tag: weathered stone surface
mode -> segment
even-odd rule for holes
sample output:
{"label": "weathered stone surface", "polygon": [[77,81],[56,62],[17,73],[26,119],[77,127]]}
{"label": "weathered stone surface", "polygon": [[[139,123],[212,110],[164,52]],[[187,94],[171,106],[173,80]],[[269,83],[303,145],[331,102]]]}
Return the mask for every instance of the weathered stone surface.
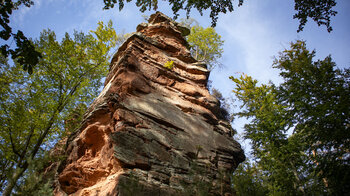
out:
{"label": "weathered stone surface", "polygon": [[[66,150],[67,159],[58,170],[58,183],[54,195],[153,195],[179,195],[187,188],[185,184],[196,184],[193,171],[199,171],[200,179],[208,182],[210,189],[208,193],[215,195],[223,195],[230,185],[219,176],[223,173],[232,172],[245,157],[240,146],[232,137],[232,129],[227,121],[221,118],[218,100],[211,96],[206,87],[209,72],[203,65],[192,58],[184,37],[188,32],[161,13],[157,13],[151,16],[148,24],[142,24],[137,27],[137,31],[121,46],[113,58],[110,67],[110,71],[106,79],[104,89],[92,104],[86,114],[80,130],[69,138]],[[174,67],[170,70],[162,66],[169,61],[173,61]]]}

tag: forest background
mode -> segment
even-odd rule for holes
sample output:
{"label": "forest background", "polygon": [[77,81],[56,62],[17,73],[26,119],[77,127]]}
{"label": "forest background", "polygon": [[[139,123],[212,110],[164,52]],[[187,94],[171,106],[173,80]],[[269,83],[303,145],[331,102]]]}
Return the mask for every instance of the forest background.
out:
{"label": "forest background", "polygon": [[[234,97],[231,93],[235,85],[227,78],[231,76],[238,77],[243,73],[253,77],[263,84],[272,81],[276,84],[282,83],[277,70],[272,68],[273,56],[278,56],[278,52],[288,48],[290,42],[297,39],[306,40],[307,46],[310,50],[316,49],[317,53],[315,59],[323,59],[330,54],[340,69],[348,67],[350,60],[348,53],[350,40],[349,30],[350,26],[349,16],[350,3],[346,1],[339,1],[335,9],[338,13],[331,21],[333,31],[329,34],[324,26],[319,27],[313,21],[309,21],[302,32],[297,33],[299,22],[293,19],[294,9],[294,1],[288,1],[281,3],[277,0],[265,2],[252,0],[244,2],[243,6],[235,8],[234,13],[220,14],[217,22],[216,31],[225,41],[224,52],[220,61],[225,67],[218,69],[214,69],[209,77],[213,86],[223,93],[224,97]],[[96,29],[98,22],[112,20],[117,33],[124,33],[134,32],[137,25],[143,21],[143,14],[150,15],[154,11],[139,12],[137,7],[132,3],[127,3],[121,12],[116,9],[102,10],[104,6],[102,1],[39,1],[34,1],[34,6],[27,8],[23,7],[12,14],[10,25],[14,30],[22,30],[27,37],[38,38],[43,29],[50,29],[56,33],[57,40],[61,40],[66,32],[73,34],[74,30],[85,32]],[[208,12],[204,12],[204,16],[200,16],[196,10],[192,10],[191,17],[196,19],[200,25],[206,27],[212,25]],[[243,118],[234,120],[233,126],[239,133],[243,133],[243,125],[248,121]],[[172,17],[172,12],[167,2],[159,1],[159,10]],[[250,146],[249,141],[241,142],[246,149],[246,153],[249,157]],[[180,12],[180,18],[185,16],[185,12]]]}

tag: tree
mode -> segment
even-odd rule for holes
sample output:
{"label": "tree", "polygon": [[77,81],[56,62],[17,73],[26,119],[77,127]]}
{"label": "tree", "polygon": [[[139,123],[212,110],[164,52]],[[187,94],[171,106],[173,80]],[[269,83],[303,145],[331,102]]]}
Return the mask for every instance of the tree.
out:
{"label": "tree", "polygon": [[[295,0],[295,7],[294,7],[297,13],[292,17],[299,20],[299,25],[298,32],[303,30],[304,27],[307,22],[308,18],[310,18],[315,21],[319,25],[326,25],[328,32],[332,31],[332,27],[330,25],[330,18],[338,13],[332,9],[336,6],[336,0]],[[180,1],[176,0],[168,0],[176,19],[180,15],[177,13],[181,10],[185,10],[188,18],[190,13],[193,7],[202,15],[204,10],[210,10],[210,17],[212,20],[212,26],[215,27],[220,13],[225,13],[234,11],[233,4],[232,5],[233,0],[184,0]],[[156,10],[158,9],[158,0],[136,0],[136,6],[140,7],[140,11],[142,12],[153,9]],[[104,9],[109,9],[114,7],[118,1],[119,10],[123,10],[125,0],[103,0],[105,5]],[[238,6],[243,5],[243,0],[238,0]],[[126,0],[126,2],[130,2],[132,0]]]}
{"label": "tree", "polygon": [[[280,192],[293,195],[318,194],[344,195],[350,190],[348,185],[350,168],[349,159],[349,123],[350,119],[349,110],[350,106],[349,69],[344,70],[334,69],[335,65],[330,56],[322,60],[314,62],[315,51],[310,52],[306,48],[305,42],[299,41],[291,44],[291,49],[281,52],[279,57],[275,59],[274,67],[280,69],[284,82],[278,86],[272,84],[257,86],[258,82],[247,75],[238,78],[230,77],[237,84],[234,93],[242,103],[241,107],[243,110],[236,115],[249,118],[251,122],[245,125],[245,138],[252,141],[254,155],[259,166],[267,176],[269,192],[276,194]],[[286,131],[293,131],[289,136]]]}
{"label": "tree", "polygon": [[238,116],[252,119],[250,123],[244,126],[245,133],[243,138],[251,140],[253,154],[258,165],[265,177],[268,191],[276,195],[284,193],[288,195],[303,195],[305,191],[303,186],[307,181],[301,181],[301,169],[305,167],[303,163],[303,156],[300,152],[302,147],[295,144],[296,140],[287,137],[286,132],[292,126],[287,118],[284,105],[278,104],[275,86],[271,84],[258,86],[258,81],[246,75],[243,75],[239,78],[230,78],[235,82],[236,86],[234,92],[238,100],[242,102],[241,109],[245,109],[235,114]]}
{"label": "tree", "polygon": [[239,165],[232,175],[232,178],[233,188],[235,192],[235,195],[240,196],[252,195],[257,196],[264,196],[268,194],[268,190],[266,184],[266,177],[261,173],[261,169],[259,169],[257,165],[246,160],[247,161],[245,161]]}
{"label": "tree", "polygon": [[221,36],[217,34],[214,28],[210,27],[204,29],[204,28],[198,25],[194,25],[196,26],[191,27],[191,31],[190,35],[187,36],[187,40],[191,48],[191,51],[192,55],[196,60],[205,62],[208,66],[208,70],[212,70],[217,66],[221,67],[221,63],[217,60],[222,57],[223,49],[222,47],[224,42],[221,38]]}
{"label": "tree", "polygon": [[[181,18],[179,22],[178,22],[181,26],[185,26],[186,28],[190,29],[190,34],[186,38],[187,42],[189,43],[191,54],[196,60],[200,61],[205,62],[207,66],[210,71],[216,67],[220,67],[223,65],[217,60],[221,58],[223,52],[223,48],[224,41],[222,40],[220,35],[216,33],[215,29],[211,27],[205,28],[199,25],[198,21],[193,18]],[[145,21],[149,20],[149,15],[142,15]]]}
{"label": "tree", "polygon": [[[221,58],[223,52],[223,48],[224,41],[222,40],[220,35],[216,33],[215,29],[211,27],[205,28],[199,25],[198,21],[192,18],[181,18],[178,23],[182,26],[184,26],[190,29],[190,34],[186,38],[187,42],[189,43],[191,54],[196,60],[201,61],[206,63],[208,70],[212,71],[216,66],[220,67],[223,65],[217,60]],[[144,20],[148,21],[149,17],[148,15],[143,15]]]}
{"label": "tree", "polygon": [[291,49],[283,51],[274,63],[274,67],[280,69],[282,78],[285,80],[278,88],[279,96],[279,100],[288,107],[288,115],[292,118],[295,125],[295,132],[301,136],[303,140],[308,143],[307,150],[311,160],[317,165],[316,171],[320,177],[322,177],[326,187],[331,194],[340,195],[346,194],[350,189],[350,185],[347,183],[350,179],[350,159],[349,155],[350,143],[349,124],[350,126],[350,78],[350,69],[347,68],[343,70],[335,69],[336,64],[332,60],[330,55],[323,60],[313,61],[316,52],[307,50],[305,42],[299,41],[291,44]]}
{"label": "tree", "polygon": [[96,96],[101,85],[101,79],[106,75],[111,54],[111,49],[115,47],[118,41],[118,37],[110,22],[106,25],[100,22],[96,30],[87,34],[75,32],[72,39],[67,33],[61,42],[56,41],[55,33],[49,30],[44,30],[41,34],[40,38],[34,42],[37,50],[41,52],[43,56],[39,63],[34,69],[37,74],[29,75],[21,71],[21,65],[17,62],[11,66],[7,64],[4,57],[2,57],[1,76],[1,81],[0,123],[1,127],[0,132],[0,152],[3,158],[1,164],[1,171],[2,175],[0,180],[1,190],[4,190],[2,195],[10,195],[12,191],[15,187],[23,182],[22,178],[25,174],[31,163],[43,157],[45,151],[51,147],[51,144],[63,135],[65,127],[63,120],[69,118],[70,111],[78,107],[82,104],[89,104],[92,100]]}
{"label": "tree", "polygon": [[0,31],[0,38],[6,41],[13,37],[17,47],[16,49],[12,49],[6,44],[0,45],[1,54],[6,58],[11,54],[12,59],[16,59],[18,63],[22,65],[24,70],[31,74],[33,71],[33,67],[38,63],[41,56],[40,52],[36,51],[34,46],[32,42],[25,37],[22,31],[18,30],[16,34],[12,33],[12,29],[9,25],[10,21],[10,16],[13,10],[17,10],[22,4],[28,7],[34,5],[33,0],[19,0],[15,1],[9,0],[2,0],[0,11],[0,25],[4,29]]}

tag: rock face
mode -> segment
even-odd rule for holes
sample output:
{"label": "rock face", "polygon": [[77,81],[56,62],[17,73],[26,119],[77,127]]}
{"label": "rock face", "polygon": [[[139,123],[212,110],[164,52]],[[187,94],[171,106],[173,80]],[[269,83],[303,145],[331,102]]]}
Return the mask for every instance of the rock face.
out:
{"label": "rock face", "polygon": [[[229,123],[222,118],[218,100],[208,93],[206,86],[209,73],[203,64],[197,62],[191,55],[184,37],[189,33],[188,29],[182,27],[158,11],[150,17],[149,23],[143,23],[138,26],[136,31],[119,49],[112,59],[109,73],[106,79],[104,89],[91,105],[86,113],[80,129],[68,139],[66,151],[67,159],[60,167],[58,171],[58,184],[55,191],[55,195],[150,195],[154,196],[191,194],[200,189],[207,191],[208,195],[229,195],[229,184],[226,174],[233,171],[245,158],[241,147],[232,137],[232,129]],[[172,68],[165,68],[165,63],[172,64]]]}

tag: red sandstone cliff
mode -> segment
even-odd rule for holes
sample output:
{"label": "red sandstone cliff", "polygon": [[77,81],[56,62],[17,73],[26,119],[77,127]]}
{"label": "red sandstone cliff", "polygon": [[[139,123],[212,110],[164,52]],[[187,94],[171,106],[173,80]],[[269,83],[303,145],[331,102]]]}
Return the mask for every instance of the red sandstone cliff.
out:
{"label": "red sandstone cliff", "polygon": [[[189,31],[175,23],[161,13],[157,13],[151,16],[148,24],[142,23],[137,28],[137,32],[130,37],[119,49],[113,58],[110,67],[110,71],[106,79],[104,89],[87,111],[81,129],[69,138],[66,151],[67,159],[58,169],[58,183],[55,191],[55,195],[141,195],[181,195],[189,189],[197,188],[198,181],[205,184],[209,195],[225,195],[229,187],[227,179],[222,177],[225,173],[233,171],[244,158],[243,152],[239,144],[232,139],[230,123],[220,118],[219,101],[209,94],[206,85],[209,73],[205,67],[192,58],[184,37]],[[164,64],[173,60],[173,69],[164,68]]]}

